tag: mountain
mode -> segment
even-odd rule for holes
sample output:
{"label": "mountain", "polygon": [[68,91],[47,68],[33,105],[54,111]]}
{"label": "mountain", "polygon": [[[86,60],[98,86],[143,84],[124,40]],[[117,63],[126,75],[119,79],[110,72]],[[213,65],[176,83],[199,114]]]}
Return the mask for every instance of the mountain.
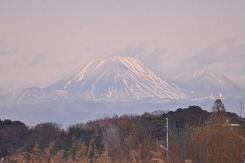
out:
{"label": "mountain", "polygon": [[106,60],[92,62],[88,64],[77,74],[65,79],[56,82],[44,88],[31,87],[20,91],[13,92],[2,98],[2,105],[10,105],[33,104],[50,101],[72,99],[79,99],[97,101],[130,101],[146,99],[150,100],[154,99],[167,100],[181,99],[185,98],[185,94],[179,89],[161,78],[149,69],[144,66],[140,61],[134,58],[118,56],[105,59]]}
{"label": "mountain", "polygon": [[67,92],[63,90],[48,90],[36,87],[30,87],[22,90],[16,91],[10,93],[5,96],[2,96],[2,102],[1,104],[6,106],[10,106],[26,104],[37,104],[43,102],[56,100],[65,99],[69,98],[68,92]]}
{"label": "mountain", "polygon": [[95,62],[90,63],[83,68],[80,73],[76,75],[69,80],[66,80],[66,82],[60,81],[48,87],[49,90],[63,90],[67,92],[76,97],[80,97],[84,99],[118,101],[128,101],[145,99],[149,98],[170,99],[181,99],[185,97],[184,93],[174,86],[162,79],[149,69],[143,66],[143,64],[138,60],[134,58],[118,56],[116,57],[112,57],[101,61]]}
{"label": "mountain", "polygon": [[117,56],[105,59],[106,60],[92,62],[87,65],[78,73],[70,77],[58,81],[44,88],[31,87],[20,91],[16,91],[4,96],[0,96],[0,117],[5,118],[9,118],[23,121],[28,124],[31,125],[46,121],[59,123],[67,126],[74,123],[83,122],[108,116],[128,114],[140,114],[146,112],[152,112],[156,110],[166,110],[183,107],[191,105],[197,105],[207,109],[211,108],[215,98],[222,98],[228,111],[238,112],[237,104],[245,99],[244,91],[228,78],[222,75],[211,72],[203,71],[192,74],[183,75],[173,80],[154,72],[147,68],[138,60],[133,58]]}
{"label": "mountain", "polygon": [[185,93],[189,95],[191,97],[202,97],[202,96],[218,98],[236,97],[240,97],[245,96],[245,91],[237,85],[230,79],[227,77],[223,75],[218,74],[214,72],[206,71],[200,71],[190,74],[185,74],[180,76],[176,78],[178,84],[177,85],[183,89]]}

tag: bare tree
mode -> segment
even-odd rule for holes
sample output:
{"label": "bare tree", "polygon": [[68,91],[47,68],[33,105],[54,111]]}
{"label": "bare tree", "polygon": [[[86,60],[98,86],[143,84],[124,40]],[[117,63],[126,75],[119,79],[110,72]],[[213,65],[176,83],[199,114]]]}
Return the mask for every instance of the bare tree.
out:
{"label": "bare tree", "polygon": [[225,107],[222,101],[220,100],[222,99],[216,99],[214,102],[214,104],[212,108],[213,112],[225,111]]}

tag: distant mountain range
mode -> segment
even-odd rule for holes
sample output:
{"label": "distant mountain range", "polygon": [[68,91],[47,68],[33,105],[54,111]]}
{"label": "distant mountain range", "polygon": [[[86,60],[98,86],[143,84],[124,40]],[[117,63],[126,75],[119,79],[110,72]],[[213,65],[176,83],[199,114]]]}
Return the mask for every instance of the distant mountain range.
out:
{"label": "distant mountain range", "polygon": [[30,124],[34,124],[43,121],[53,121],[65,124],[73,122],[88,120],[114,114],[137,113],[148,111],[152,111],[160,109],[173,109],[173,107],[180,107],[193,104],[200,104],[207,108],[210,107],[210,102],[216,98],[220,98],[226,101],[229,105],[233,105],[239,101],[243,101],[245,96],[245,91],[227,77],[212,72],[202,71],[175,77],[174,79],[164,80],[163,78],[144,66],[138,59],[128,57],[119,56],[106,59],[101,61],[89,63],[77,74],[71,77],[55,82],[47,87],[43,88],[39,88],[35,87],[27,88],[21,91],[11,93],[0,97],[0,116],[3,117],[21,120]]}
{"label": "distant mountain range", "polygon": [[240,87],[235,83],[232,81],[227,77],[213,72],[205,71],[198,71],[200,72],[195,72],[192,74],[185,74],[181,76],[175,78],[179,85],[185,92],[190,97],[200,97],[204,96],[217,97],[223,98],[232,97],[239,97],[244,96],[244,94],[245,90]]}

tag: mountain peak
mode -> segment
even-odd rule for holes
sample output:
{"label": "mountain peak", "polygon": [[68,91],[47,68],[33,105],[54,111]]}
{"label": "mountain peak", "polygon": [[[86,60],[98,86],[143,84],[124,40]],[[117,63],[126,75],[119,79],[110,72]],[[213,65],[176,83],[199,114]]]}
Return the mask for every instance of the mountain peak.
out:
{"label": "mountain peak", "polygon": [[137,59],[132,57],[124,56],[114,56],[107,58],[107,60],[120,61],[120,62],[127,61],[140,61]]}
{"label": "mountain peak", "polygon": [[113,68],[121,66],[125,66],[127,68],[132,68],[132,65],[142,65],[140,61],[134,58],[122,56],[115,56],[99,61],[97,61],[91,62],[84,67],[80,72],[77,78],[77,81],[80,81],[84,79],[84,77],[87,73],[89,71],[93,69],[93,70],[97,70],[101,68],[102,67],[109,67]]}
{"label": "mountain peak", "polygon": [[193,78],[207,77],[219,79],[217,78],[225,78],[225,76],[221,74],[216,73],[216,72],[205,70],[200,70],[202,71],[197,71],[193,73]]}
{"label": "mountain peak", "polygon": [[184,98],[184,94],[179,90],[172,85],[162,79],[149,69],[145,67],[140,61],[134,58],[121,56],[115,56],[100,61],[92,62],[87,65],[81,70],[79,74],[75,76],[64,85],[63,89],[77,96],[93,99],[105,99],[109,100],[114,99],[121,100],[149,98],[174,99]]}
{"label": "mountain peak", "polygon": [[228,84],[236,87],[235,83],[233,83],[233,81],[224,75],[223,74],[219,74],[215,72],[203,70],[202,71],[196,72],[193,74],[193,76],[192,80],[198,80],[196,81],[200,80],[201,81],[206,80],[206,82],[208,81],[213,83],[217,83],[217,85],[226,85]]}
{"label": "mountain peak", "polygon": [[99,61],[90,62],[90,63],[83,67],[79,73],[71,77],[56,82],[45,88],[28,88],[13,96],[13,100],[8,103],[13,103],[15,102],[19,104],[36,103],[55,100],[66,99],[82,99],[96,101],[130,101],[148,99],[160,100],[182,99],[186,97],[183,92],[173,85],[164,80],[142,64],[140,61],[134,58],[121,56],[115,56]]}
{"label": "mountain peak", "polygon": [[199,71],[195,71],[194,73],[184,74],[175,78],[175,79],[180,80],[183,82],[187,83],[188,82],[194,81],[205,80],[203,79],[215,82],[221,83],[225,81],[226,82],[231,82],[231,80],[227,77],[221,74],[216,73],[216,72],[205,70],[201,70]]}
{"label": "mountain peak", "polygon": [[210,71],[204,70],[199,70],[201,71],[197,71],[193,73],[193,77],[195,77],[207,75],[214,75],[214,76],[218,74],[215,73]]}
{"label": "mountain peak", "polygon": [[244,94],[244,90],[243,89],[238,87],[232,80],[225,76],[211,71],[202,70],[189,74],[185,74],[177,78],[176,79],[186,84],[189,89],[196,93],[198,92],[202,95],[218,95],[222,94],[226,96],[224,97],[231,96],[235,96]]}

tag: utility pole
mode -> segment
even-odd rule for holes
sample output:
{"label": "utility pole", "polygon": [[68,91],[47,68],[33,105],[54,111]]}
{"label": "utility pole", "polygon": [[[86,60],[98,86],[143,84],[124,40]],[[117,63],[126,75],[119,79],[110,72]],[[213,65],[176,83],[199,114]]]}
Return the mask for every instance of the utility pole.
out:
{"label": "utility pole", "polygon": [[167,132],[166,136],[167,148],[167,163],[171,163],[169,161],[169,139],[168,141],[169,137],[168,138],[169,134],[169,129],[168,122],[168,118],[166,118],[166,126]]}

